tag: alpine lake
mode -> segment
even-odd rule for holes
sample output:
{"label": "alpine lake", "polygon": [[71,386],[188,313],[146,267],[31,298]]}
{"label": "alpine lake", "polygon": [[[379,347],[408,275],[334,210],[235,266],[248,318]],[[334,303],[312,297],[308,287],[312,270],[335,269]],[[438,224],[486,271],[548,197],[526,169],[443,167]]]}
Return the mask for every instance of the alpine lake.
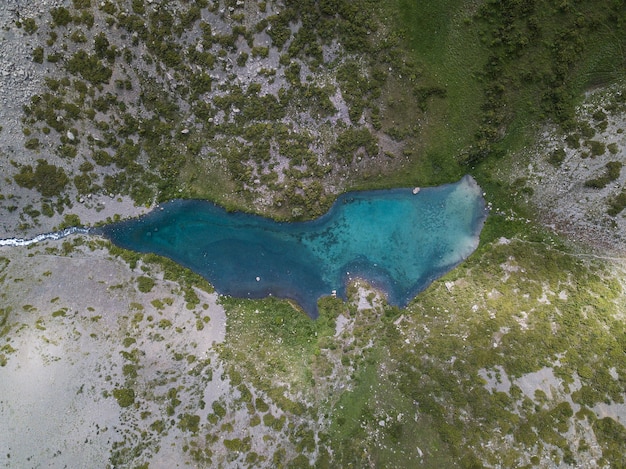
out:
{"label": "alpine lake", "polygon": [[90,231],[103,236],[119,247],[143,253],[154,253],[169,258],[206,278],[220,294],[243,298],[262,298],[270,295],[293,300],[313,319],[318,315],[317,302],[322,296],[333,295],[346,299],[346,286],[353,280],[362,279],[384,292],[390,304],[403,307],[435,279],[454,268],[475,250],[487,213],[481,189],[469,175],[456,183],[421,189],[413,188],[352,192],[341,195],[326,214],[315,220],[300,222],[279,222],[259,216],[240,212],[230,213],[213,203],[197,200],[176,200],[163,204],[145,216],[108,225]]}

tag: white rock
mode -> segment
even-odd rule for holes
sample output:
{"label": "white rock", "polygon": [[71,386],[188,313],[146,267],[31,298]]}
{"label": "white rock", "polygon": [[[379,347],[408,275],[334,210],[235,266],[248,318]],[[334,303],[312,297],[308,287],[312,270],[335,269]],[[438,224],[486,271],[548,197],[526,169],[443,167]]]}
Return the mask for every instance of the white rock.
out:
{"label": "white rock", "polygon": [[71,141],[73,141],[75,140],[75,136],[74,135],[69,129],[66,134],[67,138]]}

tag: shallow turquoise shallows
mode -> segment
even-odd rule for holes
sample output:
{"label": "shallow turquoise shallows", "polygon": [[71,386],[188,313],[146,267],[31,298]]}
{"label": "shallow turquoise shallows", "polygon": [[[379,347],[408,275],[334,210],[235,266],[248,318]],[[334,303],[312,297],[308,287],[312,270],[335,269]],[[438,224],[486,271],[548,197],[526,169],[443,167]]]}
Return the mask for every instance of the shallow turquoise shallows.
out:
{"label": "shallow turquoise shallows", "polygon": [[361,278],[386,292],[388,303],[402,307],[436,278],[450,270],[474,251],[487,214],[480,188],[471,177],[467,176],[457,183],[422,190],[414,194],[412,188],[348,193],[340,196],[327,214],[316,220],[304,222],[282,223],[258,216],[241,213],[230,213],[209,202],[193,200],[175,200],[140,218],[104,226],[98,231],[118,246],[141,252],[151,252],[168,257],[200,274],[212,283],[220,294],[244,298],[258,298],[270,295],[294,300],[312,317],[318,316],[317,299],[333,292],[345,299],[346,287],[350,279]]}

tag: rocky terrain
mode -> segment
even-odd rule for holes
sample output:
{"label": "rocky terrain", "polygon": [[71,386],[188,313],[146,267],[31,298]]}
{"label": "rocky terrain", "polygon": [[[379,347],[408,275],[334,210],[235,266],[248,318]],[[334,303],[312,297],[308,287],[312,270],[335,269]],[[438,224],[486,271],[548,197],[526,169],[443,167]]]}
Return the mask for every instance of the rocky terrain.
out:
{"label": "rocky terrain", "polygon": [[[376,42],[369,39],[378,25],[363,12],[364,23],[346,33],[360,16],[328,17],[323,13],[266,2],[201,1],[196,5],[180,5],[175,2],[60,2],[13,2],[2,5],[2,72],[3,126],[0,153],[4,177],[0,202],[4,234],[30,235],[59,225],[68,214],[77,215],[83,224],[93,224],[117,216],[133,216],[158,202],[175,197],[203,197],[241,210],[253,205],[256,211],[280,217],[312,217],[326,210],[335,195],[351,186],[353,179],[379,178],[406,163],[405,141],[417,135],[389,119],[384,107],[387,99],[415,100],[410,88],[423,86],[413,74],[407,91],[391,91],[396,76],[415,72],[415,64],[405,59],[398,62],[391,57],[403,57],[379,30]],[[369,43],[389,52],[389,60],[364,60],[358,54]],[[303,15],[321,15],[321,24],[302,24],[297,16]],[[342,38],[352,41],[346,46],[339,43]]]}
{"label": "rocky terrain", "polygon": [[[564,132],[554,127],[547,127],[541,134],[536,145],[526,149],[519,155],[508,178],[517,188],[516,196],[529,200],[537,209],[538,220],[546,226],[576,241],[609,255],[622,256],[626,247],[626,219],[622,212],[623,206],[619,196],[626,185],[626,173],[620,169],[626,160],[625,112],[623,83],[606,88],[597,89],[588,93],[583,103],[577,110],[577,128],[570,132]],[[613,174],[609,169],[612,164],[614,168]]]}

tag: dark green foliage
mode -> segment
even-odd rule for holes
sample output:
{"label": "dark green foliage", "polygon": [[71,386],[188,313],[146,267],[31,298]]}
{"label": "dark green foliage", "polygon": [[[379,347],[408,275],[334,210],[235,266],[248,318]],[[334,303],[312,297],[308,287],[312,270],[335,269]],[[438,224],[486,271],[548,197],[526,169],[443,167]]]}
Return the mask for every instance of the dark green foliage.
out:
{"label": "dark green foliage", "polygon": [[101,32],[97,34],[94,38],[94,49],[96,54],[99,58],[103,59],[107,56],[107,52],[110,44],[105,34]]}
{"label": "dark green foliage", "polygon": [[114,389],[112,393],[114,397],[122,408],[130,406],[134,404],[135,400],[135,393],[133,389],[122,388],[124,389]]}
{"label": "dark green foliage", "polygon": [[64,158],[72,158],[76,157],[77,153],[77,149],[75,145],[71,145],[66,143],[57,147],[57,151],[58,155]]}
{"label": "dark green foliage", "polygon": [[446,89],[438,86],[418,86],[414,88],[413,92],[416,97],[418,102],[418,106],[422,112],[426,112],[428,102],[430,99],[435,97],[440,98],[445,98],[447,94]]}
{"label": "dark green foliage", "polygon": [[59,52],[57,53],[52,53],[48,54],[47,59],[48,62],[52,63],[56,63],[60,61],[63,57],[63,54]]}
{"label": "dark green foliage", "polygon": [[93,160],[97,165],[102,166],[108,166],[114,161],[110,154],[104,150],[95,150],[92,156]]}
{"label": "dark green foliage", "polygon": [[83,31],[79,30],[75,30],[71,35],[70,38],[73,42],[81,44],[86,42],[88,40],[87,39]]}
{"label": "dark green foliage", "polygon": [[367,105],[367,99],[370,97],[377,97],[380,92],[378,81],[364,75],[358,63],[353,61],[346,63],[339,68],[337,72],[337,79],[341,86],[341,92],[349,107],[349,115],[350,119],[353,123],[357,123],[360,119]]}
{"label": "dark green foliage", "polygon": [[603,417],[605,418],[595,420],[593,424],[593,430],[602,448],[602,454],[605,461],[612,461],[616,467],[623,466],[626,462],[626,428],[611,417]]}
{"label": "dark green foliage", "polygon": [[241,67],[243,67],[245,66],[249,56],[249,54],[245,52],[241,52],[237,58],[237,65]]}
{"label": "dark green foliage", "polygon": [[38,150],[40,146],[40,142],[39,139],[34,137],[27,140],[24,145],[26,149],[34,150]]}
{"label": "dark green foliage", "polygon": [[269,48],[267,47],[259,46],[255,46],[251,51],[252,56],[255,57],[267,58],[269,54]]}
{"label": "dark green foliage", "polygon": [[573,134],[568,134],[565,140],[568,146],[573,149],[577,149],[580,148],[580,135],[576,133],[571,133]]}
{"label": "dark green foliage", "polygon": [[196,433],[199,431],[199,427],[200,417],[197,415],[185,413],[186,414],[179,415],[179,421],[177,425],[182,431],[187,431],[192,433]]}
{"label": "dark green foliage", "polygon": [[271,38],[273,44],[276,48],[281,49],[289,39],[291,36],[291,31],[289,27],[289,15],[281,13],[281,14],[272,16],[267,18],[267,23],[272,26],[267,32]]}
{"label": "dark green foliage", "polygon": [[92,181],[91,177],[87,174],[81,174],[74,176],[73,181],[78,193],[83,195],[88,194],[94,192],[94,188],[91,186]]}
{"label": "dark green foliage", "polygon": [[68,9],[64,7],[59,7],[57,8],[52,8],[50,12],[54,23],[54,25],[62,26],[66,26],[72,21],[72,17]]}
{"label": "dark green foliage", "polygon": [[226,414],[226,410],[219,402],[215,401],[214,401],[212,405],[213,412],[220,418],[223,418]]}
{"label": "dark green foliage", "polygon": [[22,167],[19,173],[14,176],[16,183],[21,186],[31,189],[35,188],[45,197],[56,196],[60,195],[68,183],[69,179],[63,169],[51,164],[44,160],[40,159],[34,171],[30,165]]}
{"label": "dark green foliage", "polygon": [[611,216],[616,216],[623,211],[626,206],[626,190],[622,189],[620,193],[611,200],[610,199],[609,206],[607,213]]}
{"label": "dark green foliage", "polygon": [[[477,29],[488,57],[485,63],[482,75],[484,94],[483,114],[481,128],[475,137],[475,145],[464,161],[472,164],[490,155],[496,155],[502,151],[497,144],[502,138],[504,129],[515,119],[509,109],[514,108],[528,114],[526,119],[537,115],[537,110],[554,119],[566,129],[571,128],[574,120],[574,108],[579,94],[586,86],[605,81],[609,77],[617,77],[622,73],[607,56],[599,60],[607,51],[621,49],[626,42],[625,30],[619,24],[623,15],[617,2],[581,2],[573,9],[567,1],[556,9],[552,3],[538,0],[527,2],[508,0],[500,2],[485,2],[481,6],[473,24]],[[594,119],[604,121],[604,112],[595,112]],[[616,34],[607,34],[608,29],[599,28],[598,24],[604,24]]]}
{"label": "dark green foliage", "polygon": [[54,210],[50,204],[45,202],[42,202],[41,211],[42,214],[47,217],[52,217],[54,214]]}
{"label": "dark green foliage", "polygon": [[207,73],[203,72],[193,74],[190,78],[190,90],[192,94],[192,99],[196,99],[200,95],[211,91],[212,79]]}
{"label": "dark green foliage", "polygon": [[82,11],[80,15],[80,16],[75,17],[74,20],[77,24],[84,24],[88,29],[92,28],[95,21],[95,18],[91,11]]}
{"label": "dark green foliage", "polygon": [[44,53],[44,51],[42,47],[36,47],[33,51],[33,59],[32,57],[33,62],[38,63],[43,63]]}
{"label": "dark green foliage", "polygon": [[144,1],[142,0],[132,0],[132,8],[133,12],[139,15],[143,15],[145,12],[145,8]]}
{"label": "dark green foliage", "polygon": [[378,146],[376,138],[372,135],[368,129],[364,128],[357,129],[353,128],[350,128],[338,136],[336,143],[333,146],[333,150],[343,162],[347,163],[351,162],[357,150],[363,149],[366,155],[370,156],[374,156],[378,154]]}
{"label": "dark green foliage", "polygon": [[585,186],[592,188],[601,189],[607,186],[609,183],[614,181],[619,178],[621,171],[622,163],[618,161],[613,161],[606,164],[605,168],[606,168],[605,174],[603,176],[585,181]]}
{"label": "dark green foliage", "polygon": [[82,225],[81,221],[78,215],[74,214],[66,214],[64,217],[63,221],[61,222],[57,228],[60,230],[62,230],[66,228],[73,227],[82,226]]}
{"label": "dark green foliage", "polygon": [[245,453],[251,450],[251,439],[249,436],[242,439],[238,438],[232,439],[224,439],[223,442],[225,447],[230,451],[237,453]]}
{"label": "dark green foliage", "polygon": [[85,79],[95,85],[108,83],[112,74],[112,70],[104,65],[102,63],[97,56],[89,54],[83,50],[79,50],[70,58],[66,64],[66,69],[71,73],[75,75],[79,74]]}
{"label": "dark green foliage", "polygon": [[34,19],[32,18],[27,18],[22,21],[22,22],[25,32],[31,35],[35,33],[37,31],[38,27]]}
{"label": "dark green foliage", "polygon": [[179,34],[186,30],[191,29],[196,22],[201,19],[201,11],[199,5],[191,5],[188,10],[185,11],[180,14],[180,21],[176,28],[176,33]]}
{"label": "dark green foliage", "polygon": [[78,10],[83,9],[85,9],[91,7],[91,0],[72,0],[73,2],[74,8]]}
{"label": "dark green foliage", "polygon": [[152,278],[145,276],[141,276],[136,279],[137,283],[137,287],[140,292],[147,293],[151,291],[155,284],[155,282]]}
{"label": "dark green foliage", "polygon": [[590,147],[592,156],[599,156],[604,154],[605,153],[606,145],[603,143],[598,141],[592,140],[587,142],[587,145]]}
{"label": "dark green foliage", "polygon": [[557,167],[561,165],[565,158],[566,154],[565,150],[562,148],[557,148],[551,152],[548,158],[549,163]]}

